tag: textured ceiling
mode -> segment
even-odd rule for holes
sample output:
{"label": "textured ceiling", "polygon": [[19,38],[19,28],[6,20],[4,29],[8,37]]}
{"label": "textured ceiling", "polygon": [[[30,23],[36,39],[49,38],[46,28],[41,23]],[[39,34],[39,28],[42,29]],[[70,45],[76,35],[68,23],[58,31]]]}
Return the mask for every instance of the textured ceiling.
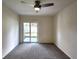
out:
{"label": "textured ceiling", "polygon": [[7,5],[7,6],[20,15],[54,15],[55,14],[63,8],[65,7],[74,1],[77,1],[75,0],[40,0],[42,4],[43,3],[48,3],[53,2],[54,4],[54,6],[41,8],[41,9],[37,14],[35,11],[33,7],[34,6],[29,6],[32,5],[34,5],[34,1],[36,0],[23,0],[27,3],[23,4],[19,2],[22,0],[2,0],[3,4]]}

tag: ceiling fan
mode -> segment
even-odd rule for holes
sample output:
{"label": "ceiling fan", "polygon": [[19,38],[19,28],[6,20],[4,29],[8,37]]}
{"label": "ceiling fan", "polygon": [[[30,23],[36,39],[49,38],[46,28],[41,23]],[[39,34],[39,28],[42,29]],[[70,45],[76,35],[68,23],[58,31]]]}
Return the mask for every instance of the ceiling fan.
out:
{"label": "ceiling fan", "polygon": [[[49,7],[54,5],[54,3],[52,3],[40,4],[42,2],[39,0],[35,0],[34,5],[33,6],[36,12],[38,12],[41,8],[42,7]],[[23,0],[22,0],[21,3],[27,3]]]}

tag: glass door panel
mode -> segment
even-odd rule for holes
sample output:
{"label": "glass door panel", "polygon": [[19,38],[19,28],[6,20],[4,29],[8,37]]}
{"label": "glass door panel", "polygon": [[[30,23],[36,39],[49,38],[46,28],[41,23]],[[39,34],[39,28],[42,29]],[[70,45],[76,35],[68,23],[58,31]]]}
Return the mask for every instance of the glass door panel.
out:
{"label": "glass door panel", "polygon": [[24,26],[24,42],[30,42],[30,23],[25,23],[23,24]]}
{"label": "glass door panel", "polygon": [[24,42],[30,42],[30,37],[25,37],[24,40]]}
{"label": "glass door panel", "polygon": [[37,23],[31,23],[31,42],[37,42]]}
{"label": "glass door panel", "polygon": [[31,42],[37,42],[37,37],[35,38],[36,37],[31,37]]}
{"label": "glass door panel", "polygon": [[24,32],[30,32],[30,23],[24,23]]}

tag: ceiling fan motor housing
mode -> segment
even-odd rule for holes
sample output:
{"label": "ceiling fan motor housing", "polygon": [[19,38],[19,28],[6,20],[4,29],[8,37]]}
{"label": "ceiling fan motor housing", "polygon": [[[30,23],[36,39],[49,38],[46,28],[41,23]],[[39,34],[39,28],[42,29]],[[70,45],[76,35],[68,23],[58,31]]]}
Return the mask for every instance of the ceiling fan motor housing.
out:
{"label": "ceiling fan motor housing", "polygon": [[40,1],[36,0],[35,3],[34,8],[41,8]]}

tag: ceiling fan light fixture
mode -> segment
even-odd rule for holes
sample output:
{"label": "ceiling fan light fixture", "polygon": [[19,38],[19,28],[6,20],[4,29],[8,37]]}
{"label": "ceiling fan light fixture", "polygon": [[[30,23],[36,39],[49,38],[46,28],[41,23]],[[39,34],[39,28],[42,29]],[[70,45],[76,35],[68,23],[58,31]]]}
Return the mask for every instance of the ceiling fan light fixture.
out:
{"label": "ceiling fan light fixture", "polygon": [[40,8],[38,7],[36,7],[34,8],[36,12],[39,12]]}

